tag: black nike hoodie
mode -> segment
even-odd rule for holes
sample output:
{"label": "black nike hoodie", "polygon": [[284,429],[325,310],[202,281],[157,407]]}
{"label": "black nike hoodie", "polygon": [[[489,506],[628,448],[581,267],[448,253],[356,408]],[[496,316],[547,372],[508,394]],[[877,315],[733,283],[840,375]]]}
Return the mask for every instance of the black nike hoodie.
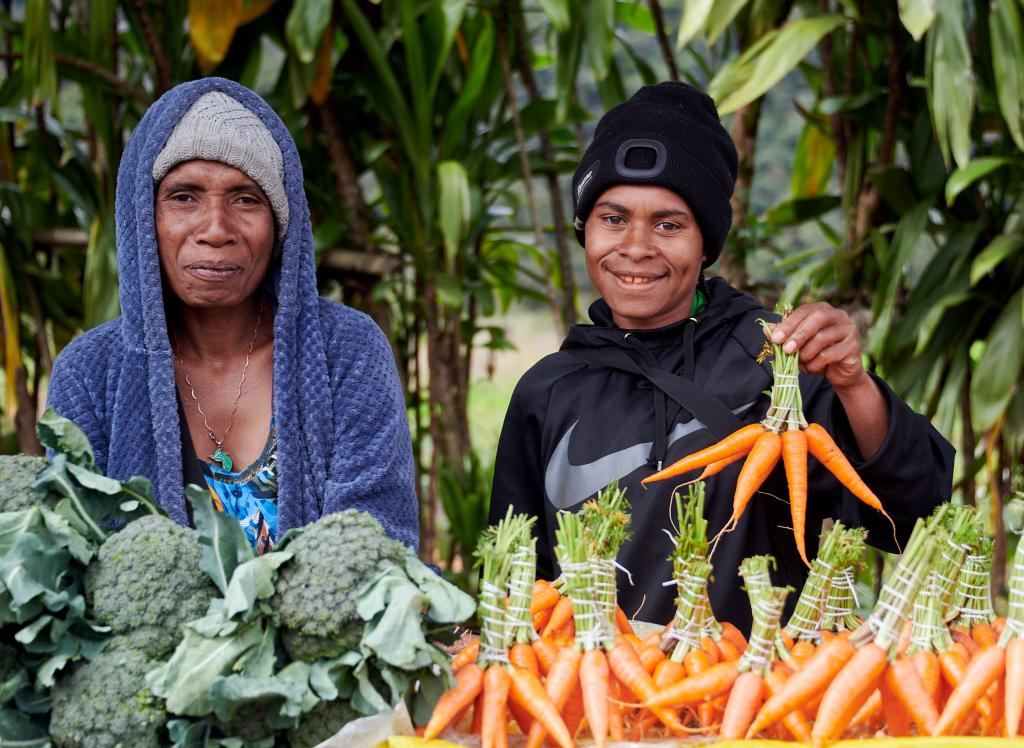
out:
{"label": "black nike hoodie", "polygon": [[[698,316],[657,330],[627,331],[615,326],[608,304],[599,299],[588,310],[594,325],[573,325],[559,351],[542,359],[523,376],[514,391],[499,440],[491,497],[490,522],[503,518],[508,506],[537,517],[538,575],[552,580],[558,573],[554,552],[557,511],[574,510],[618,477],[632,506],[632,537],[619,552],[619,603],[629,616],[665,624],[674,614],[675,587],[664,583],[671,581],[672,480],[641,487],[640,481],[658,469],[711,444],[720,438],[641,372],[601,363],[602,356],[612,361],[624,351],[639,368],[671,373],[694,384],[702,397],[718,399],[744,423],[758,422],[768,412],[771,365],[754,361],[765,342],[758,319],[778,320],[750,297],[716,277],[707,283],[708,305]],[[862,460],[842,406],[823,376],[799,375],[806,419],[824,425],[895,521],[900,545],[905,543],[916,519],[950,497],[954,450],[924,417],[914,412],[879,379],[875,378],[888,404],[889,428],[882,446],[870,460]],[[780,461],[733,531],[723,536],[714,554],[710,598],[715,615],[749,633],[751,614],[738,572],[740,560],[751,555],[772,554],[778,563],[773,582],[800,589],[808,572],[798,555],[792,534],[784,472]],[[896,550],[891,526],[879,513],[859,502],[815,460],[810,458],[806,545],[809,558],[816,553],[822,521],[828,517],[868,529],[870,544],[887,551]],[[708,480],[705,509],[710,538],[717,534],[731,514],[732,496],[741,461]],[[787,616],[795,604],[796,592],[788,600]]]}

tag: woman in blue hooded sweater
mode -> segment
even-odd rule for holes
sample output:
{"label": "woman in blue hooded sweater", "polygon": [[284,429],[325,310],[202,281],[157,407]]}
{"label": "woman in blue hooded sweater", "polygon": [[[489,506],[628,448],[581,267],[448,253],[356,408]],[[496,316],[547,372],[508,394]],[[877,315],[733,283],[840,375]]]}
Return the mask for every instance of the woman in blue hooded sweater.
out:
{"label": "woman in blue hooded sweater", "polygon": [[121,162],[117,180],[116,227],[122,316],[76,338],[56,359],[49,391],[49,405],[81,427],[91,441],[101,470],[118,479],[140,474],[151,478],[158,501],[180,525],[191,522],[183,488],[190,483],[206,485],[217,508],[236,517],[259,552],[271,548],[283,532],[349,507],[372,513],[391,536],[414,548],[418,545],[418,516],[411,448],[403,397],[391,349],[382,331],[364,314],[318,297],[311,227],[298,153],[286,126],[262,99],[244,87],[226,79],[210,78],[177,86],[152,105],[133,133]]}

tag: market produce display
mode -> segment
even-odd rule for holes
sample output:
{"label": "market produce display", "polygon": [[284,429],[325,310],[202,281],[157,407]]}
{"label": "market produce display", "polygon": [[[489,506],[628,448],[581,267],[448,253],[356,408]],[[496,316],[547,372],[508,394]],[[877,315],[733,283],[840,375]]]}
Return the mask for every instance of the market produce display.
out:
{"label": "market produce display", "polygon": [[0,744],[30,748],[207,747],[234,748],[311,747],[334,735],[348,722],[406,704],[414,720],[426,723],[439,697],[452,682],[447,655],[433,643],[433,626],[447,629],[473,615],[474,601],[437,575],[386,533],[370,515],[350,509],[286,534],[272,553],[255,556],[236,519],[215,511],[206,490],[189,492],[196,530],[177,526],[152,500],[149,482],[140,477],[120,482],[99,474],[89,442],[75,425],[47,411],[38,428],[41,442],[55,452],[52,460],[0,457],[0,680]]}
{"label": "market produce display", "polygon": [[[562,576],[553,583],[533,581],[531,602],[522,599],[527,585],[524,557],[520,557],[521,578],[492,572],[512,568],[513,548],[525,538],[530,519],[510,515],[487,537],[506,538],[517,527],[520,541],[491,542],[484,556],[485,593],[480,598],[481,635],[453,659],[458,685],[442,697],[423,735],[457,741],[467,733],[478,732],[481,746],[507,746],[510,734],[525,733],[527,746],[555,745],[613,740],[717,739],[724,740],[782,739],[823,746],[844,738],[883,736],[1019,736],[1024,703],[1024,659],[1024,543],[1019,543],[1012,563],[1008,616],[998,618],[991,609],[988,540],[981,534],[981,517],[973,507],[943,505],[918,523],[868,617],[861,621],[852,610],[849,580],[864,548],[865,533],[836,524],[821,537],[820,549],[788,624],[780,628],[783,603],[791,590],[771,585],[771,556],[746,558],[740,569],[755,621],[748,640],[730,624],[715,621],[707,602],[708,553],[700,482],[677,499],[673,583],[679,588],[676,616],[642,640],[632,633],[594,569],[607,568],[614,543],[596,543],[602,525],[591,518],[614,518],[615,538],[628,534],[628,505],[616,486],[601,492],[578,513],[559,515],[558,541]],[[493,634],[521,624],[530,615],[533,656],[513,655],[510,638]],[[514,682],[525,669],[544,687],[526,694],[487,683]],[[581,665],[588,656],[598,661],[589,672]]]}

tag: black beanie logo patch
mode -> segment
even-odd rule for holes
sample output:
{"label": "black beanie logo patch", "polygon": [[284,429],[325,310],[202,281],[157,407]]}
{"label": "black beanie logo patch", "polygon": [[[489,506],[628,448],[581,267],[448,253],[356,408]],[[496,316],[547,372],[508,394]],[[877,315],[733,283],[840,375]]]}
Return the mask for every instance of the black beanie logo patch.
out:
{"label": "black beanie logo patch", "polygon": [[597,161],[589,167],[577,186],[576,189],[576,201],[579,202],[581,196],[588,185],[593,179],[595,173],[600,166],[600,161]]}
{"label": "black beanie logo patch", "polygon": [[616,154],[615,165],[616,172],[623,177],[629,179],[649,179],[658,176],[664,169],[667,162],[667,152],[665,146],[659,141],[645,138],[625,140],[619,147]]}

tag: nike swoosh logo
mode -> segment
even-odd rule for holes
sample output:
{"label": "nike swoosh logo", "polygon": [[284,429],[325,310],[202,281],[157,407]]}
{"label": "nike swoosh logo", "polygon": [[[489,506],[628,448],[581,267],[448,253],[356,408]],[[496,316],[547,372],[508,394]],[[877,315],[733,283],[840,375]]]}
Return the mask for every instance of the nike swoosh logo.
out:
{"label": "nike swoosh logo", "polygon": [[[572,465],[568,456],[571,436],[579,421],[577,420],[566,432],[556,446],[549,460],[545,473],[545,490],[548,500],[558,509],[564,510],[574,506],[596,494],[599,490],[629,474],[646,464],[653,442],[640,443],[609,454],[592,462],[581,465]],[[669,446],[686,436],[706,427],[702,422],[694,418],[684,423],[677,423],[669,435]],[[732,410],[736,415],[740,415],[754,405],[756,400]]]}

